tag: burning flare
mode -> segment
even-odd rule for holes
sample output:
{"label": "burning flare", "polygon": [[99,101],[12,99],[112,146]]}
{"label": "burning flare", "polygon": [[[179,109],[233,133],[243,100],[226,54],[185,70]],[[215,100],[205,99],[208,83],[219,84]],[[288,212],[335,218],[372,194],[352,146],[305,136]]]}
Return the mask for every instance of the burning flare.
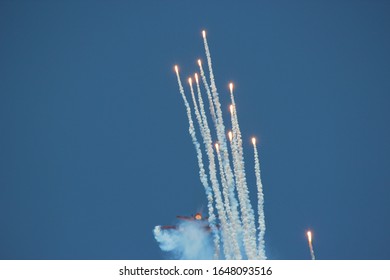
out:
{"label": "burning flare", "polygon": [[312,260],[315,260],[315,256],[313,247],[312,242],[312,233],[309,229],[309,231],[307,231],[307,235],[309,246],[311,257]]}

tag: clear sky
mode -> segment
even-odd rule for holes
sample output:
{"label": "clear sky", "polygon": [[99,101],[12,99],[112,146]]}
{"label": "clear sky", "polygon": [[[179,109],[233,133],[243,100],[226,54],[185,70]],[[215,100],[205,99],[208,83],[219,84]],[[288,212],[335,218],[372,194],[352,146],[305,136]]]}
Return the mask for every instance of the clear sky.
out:
{"label": "clear sky", "polygon": [[206,28],[214,65],[214,70],[224,109],[228,113],[228,81],[235,81],[237,108],[244,140],[247,174],[252,197],[256,197],[250,136],[258,136],[265,196],[266,248],[269,259],[309,259],[310,255],[305,236],[305,229],[313,229],[313,244],[318,259],[390,259],[390,51],[390,1],[351,1],[15,1],[2,0],[0,7],[0,259],[159,259],[168,257],[161,252],[152,234],[154,225],[175,223],[175,215],[189,215],[206,208],[206,198],[199,179],[195,152],[190,139],[185,111],[176,83],[173,66],[179,63],[184,78],[197,70],[196,59],[204,58],[201,31]]}

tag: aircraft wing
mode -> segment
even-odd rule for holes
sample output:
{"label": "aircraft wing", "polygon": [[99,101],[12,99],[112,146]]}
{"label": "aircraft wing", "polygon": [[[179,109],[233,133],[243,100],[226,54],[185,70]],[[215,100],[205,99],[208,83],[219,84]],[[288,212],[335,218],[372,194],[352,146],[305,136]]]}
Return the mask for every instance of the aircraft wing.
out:
{"label": "aircraft wing", "polygon": [[176,226],[168,225],[164,226],[159,227],[163,230],[175,229],[176,231],[177,227]]}
{"label": "aircraft wing", "polygon": [[177,219],[183,220],[187,220],[190,221],[195,219],[193,217],[185,216],[177,216],[176,215]]}

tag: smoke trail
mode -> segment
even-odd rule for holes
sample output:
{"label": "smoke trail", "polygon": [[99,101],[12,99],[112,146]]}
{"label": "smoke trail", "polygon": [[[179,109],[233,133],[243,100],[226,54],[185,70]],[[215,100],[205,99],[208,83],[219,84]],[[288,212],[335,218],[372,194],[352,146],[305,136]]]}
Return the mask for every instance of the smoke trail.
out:
{"label": "smoke trail", "polygon": [[212,67],[211,55],[209,49],[206,37],[206,35],[205,31],[202,31],[203,38],[205,51],[208,64],[210,78],[211,86],[211,91],[213,95],[214,104],[216,109],[216,115],[217,121],[220,126],[218,128],[223,131],[224,131],[224,125],[220,123],[222,120],[222,113],[216,86],[213,72]]}
{"label": "smoke trail", "polygon": [[[212,206],[213,205],[212,201],[210,203],[210,199],[212,200],[212,191],[208,184],[208,179],[204,167],[202,158],[202,154],[199,143],[196,137],[195,131],[192,119],[190,106],[185,95],[184,91],[177,66],[175,66],[175,69],[180,92],[184,102],[187,111],[187,115],[189,123],[189,132],[190,134],[197,153],[198,163],[200,171],[199,170],[200,179],[205,189],[205,191],[209,201],[208,205],[209,213],[209,221],[213,231],[215,232],[215,220],[214,210]],[[219,236],[216,234],[214,234],[215,238],[215,257],[218,258],[220,247],[219,242],[220,244]]]}
{"label": "smoke trail", "polygon": [[231,119],[232,123],[233,135],[232,139],[231,144],[233,159],[233,164],[234,172],[236,179],[237,187],[237,191],[241,210],[243,225],[243,231],[244,245],[246,253],[249,259],[255,259],[257,256],[256,242],[255,238],[256,232],[251,216],[253,212],[250,205],[248,191],[245,186],[243,177],[245,174],[242,169],[241,164],[242,166],[241,159],[239,156],[239,144],[237,136],[237,125],[234,116],[235,113],[231,105]]}
{"label": "smoke trail", "polygon": [[[229,163],[227,149],[225,153],[222,152],[224,161],[223,162],[224,169],[226,169],[227,183],[229,187],[230,197],[230,204],[232,215],[232,225],[235,229],[237,233],[241,233],[241,222],[239,216],[238,209],[238,203],[234,192],[235,184],[232,172]],[[213,98],[210,91],[210,87],[207,81],[202,65],[201,61],[199,58],[198,63],[203,84],[206,90],[207,95],[209,103],[210,113],[212,117],[215,128],[217,132],[217,136],[219,141],[226,142],[218,133],[219,128],[215,110]],[[200,97],[200,90],[198,80],[197,81],[198,91]],[[223,120],[221,117],[220,121],[223,126]],[[207,117],[204,113],[204,119]]]}
{"label": "smoke trail", "polygon": [[189,132],[191,136],[192,141],[195,147],[197,153],[198,163],[200,171],[199,172],[201,181],[206,191],[206,193],[211,192],[211,190],[208,184],[208,179],[206,174],[205,171],[202,158],[202,153],[200,147],[200,145],[196,137],[196,135],[191,114],[191,109],[186,97],[184,91],[179,74],[177,66],[175,66],[179,88],[181,94],[187,111],[187,115],[189,123]]}
{"label": "smoke trail", "polygon": [[213,122],[215,127],[217,127],[218,126],[216,116],[215,110],[212,97],[210,90],[210,86],[208,84],[207,79],[204,72],[201,61],[199,58],[198,62],[200,73],[204,87],[205,87],[209,103],[209,107]]}
{"label": "smoke trail", "polygon": [[264,204],[264,199],[263,188],[261,178],[260,167],[260,163],[257,149],[256,144],[256,139],[252,137],[252,142],[254,149],[255,172],[256,177],[256,181],[258,192],[258,215],[259,225],[258,248],[258,254],[261,260],[262,259],[266,259],[265,248],[265,241],[264,239],[266,227],[265,223]]}
{"label": "smoke trail", "polygon": [[[239,204],[237,200],[235,190],[238,192],[238,188],[236,189],[235,186],[238,185],[237,177],[235,182],[233,177],[233,183],[236,184],[231,187],[229,187],[230,196],[231,208],[233,222],[233,226],[236,230],[236,236],[242,238],[243,230],[242,225],[242,221],[241,221],[238,208],[239,208]],[[230,146],[232,154],[232,160],[234,159],[233,154],[233,146],[232,148],[233,135],[232,130],[228,132],[230,142]],[[234,176],[233,171],[230,172],[232,172],[232,176]],[[234,169],[234,165],[233,163],[233,167]]]}
{"label": "smoke trail", "polygon": [[[216,116],[217,124],[216,128],[217,132],[217,136],[219,143],[221,147],[221,151],[224,163],[225,172],[229,173],[229,168],[231,173],[231,169],[229,165],[227,154],[226,155],[227,148],[225,132],[225,128],[222,115],[221,104],[219,100],[219,96],[218,94],[214,76],[212,66],[211,56],[207,40],[205,31],[202,31],[203,38],[206,55],[208,66],[210,78],[212,98],[214,104]],[[231,174],[227,174],[229,177]]]}
{"label": "smoke trail", "polygon": [[[231,194],[229,192],[229,187],[227,184],[225,175],[222,168],[221,171],[221,175],[224,193],[226,211],[231,224],[230,233],[231,238],[230,241],[231,245],[230,246],[234,251],[234,259],[242,259],[242,257],[239,248],[238,242],[237,225],[240,226],[240,222],[239,220],[238,213],[235,214],[230,204],[235,203],[237,204],[235,199],[232,200]],[[208,125],[207,118],[205,110],[202,96],[199,83],[198,76],[199,75],[195,74],[195,78],[197,86],[197,90],[199,105],[200,110],[202,118],[204,122],[203,124],[205,132],[205,143],[209,148],[212,143],[210,129]],[[223,167],[220,159],[219,159],[220,167]],[[219,153],[217,153],[218,157],[219,157]],[[228,195],[225,193],[229,193]]]}
{"label": "smoke trail", "polygon": [[[210,190],[207,194],[209,213],[209,218],[210,226],[212,230],[214,237],[214,245],[215,243],[217,250],[216,248],[215,258],[218,259],[219,243],[219,237],[215,223],[216,217],[215,219],[213,204],[213,200],[212,193]],[[190,86],[191,94],[194,106],[195,113],[205,146],[208,143],[205,141],[206,133],[205,129],[204,124],[205,121],[207,126],[207,120],[202,118],[200,114],[195,95],[193,88],[192,80],[193,79],[189,78],[189,82]],[[195,74],[196,81],[197,85],[199,88],[199,84],[197,74]]]}
{"label": "smoke trail", "polygon": [[315,260],[315,257],[313,247],[311,243],[309,244],[311,256],[312,261],[313,260]]}
{"label": "smoke trail", "polygon": [[315,256],[314,251],[312,244],[312,235],[311,231],[307,231],[307,235],[309,246],[311,257],[312,260],[315,260]]}
{"label": "smoke trail", "polygon": [[[250,215],[254,216],[251,212],[251,206],[245,205],[247,199],[248,193],[247,188],[245,192],[246,185],[235,184],[233,177],[233,173],[230,164],[226,141],[225,130],[219,98],[215,82],[212,66],[211,56],[207,40],[205,31],[202,32],[205,51],[208,64],[211,86],[211,90],[216,113],[216,128],[218,141],[220,145],[221,156],[223,160],[223,164],[229,187],[231,191],[233,214],[238,216],[238,211],[233,208],[237,205],[234,194],[234,186],[236,185],[242,217],[244,229],[243,231],[245,247],[248,258],[255,258],[256,254],[256,242],[249,235],[256,231],[254,224],[250,222],[255,218],[250,219]],[[236,233],[241,231],[240,225],[236,222]],[[245,178],[240,181],[245,183]],[[240,177],[245,176],[245,174],[241,174]],[[241,187],[244,191],[239,191]],[[237,182],[237,176],[236,178],[236,184]]]}
{"label": "smoke trail", "polygon": [[204,138],[204,127],[202,117],[199,110],[195,96],[195,95],[192,82],[192,78],[190,76],[189,81],[189,83],[190,87],[191,95],[194,106],[195,115],[198,122],[199,128],[201,132],[202,138]]}
{"label": "smoke trail", "polygon": [[[233,126],[234,133],[236,134],[237,138],[238,157],[236,162],[237,166],[235,174],[236,176],[237,188],[238,196],[240,203],[244,229],[244,239],[246,251],[249,258],[255,258],[257,249],[256,248],[256,241],[253,237],[256,233],[254,222],[253,211],[249,199],[249,192],[246,185],[245,171],[244,167],[241,136],[238,125],[236,120],[235,129]],[[223,155],[224,161],[224,165],[228,179],[233,186],[232,177],[232,172],[230,166],[226,147],[225,128],[223,122],[222,113],[212,67],[211,56],[206,37],[205,31],[202,31],[207,60],[209,69],[211,85],[211,90],[213,94],[213,99],[216,110],[217,122],[217,133],[218,139],[221,145],[221,152]],[[233,116],[237,121],[236,115]]]}
{"label": "smoke trail", "polygon": [[[212,146],[211,136],[207,138],[207,153],[209,158],[210,164],[210,178],[212,187],[214,192],[217,212],[218,216],[220,219],[223,242],[229,242],[228,235],[228,224],[225,209],[222,198],[216,173],[214,154]],[[193,125],[191,114],[191,110],[188,102],[184,94],[184,90],[181,83],[179,74],[177,69],[176,72],[180,91],[187,109],[187,113],[190,125],[190,129],[189,130],[195,146],[198,153],[198,161],[202,159],[201,154],[199,142],[196,140],[195,131]],[[223,246],[224,252],[226,258],[230,258],[230,253],[227,246]],[[201,165],[203,168],[203,161]]]}
{"label": "smoke trail", "polygon": [[[249,191],[247,185],[246,178],[244,157],[242,143],[242,138],[237,115],[234,96],[233,91],[233,83],[230,83],[229,86],[232,104],[230,108],[231,115],[232,119],[233,135],[235,136],[235,140],[237,152],[236,155],[237,167],[238,175],[240,178],[240,185],[242,189],[243,193],[243,199],[246,204],[248,211],[247,215],[249,222],[250,229],[253,235],[256,231],[255,227],[254,214],[249,198]],[[254,239],[251,241],[256,243]]]}
{"label": "smoke trail", "polygon": [[217,136],[220,146],[222,155],[224,162],[224,167],[228,177],[231,175],[228,170],[229,168],[231,173],[230,165],[228,169],[228,159],[226,156],[227,147],[226,142],[225,131],[225,127],[223,121],[221,106],[215,82],[212,66],[211,56],[208,45],[205,31],[202,31],[203,38],[206,55],[208,66],[210,78],[212,98],[212,103],[214,103],[215,112],[216,118],[216,124]]}
{"label": "smoke trail", "polygon": [[[220,171],[221,180],[223,189],[223,195],[225,200],[225,204],[227,215],[229,218],[232,223],[234,218],[233,216],[230,205],[230,194],[228,185],[226,180],[226,176],[223,168],[221,155],[220,154],[219,147],[219,143],[215,144]],[[230,239],[229,246],[232,251],[233,249],[233,254],[235,259],[241,259],[242,257],[240,251],[239,245],[237,241],[237,233],[236,229],[233,225],[233,222],[231,226],[228,230],[229,230]]]}
{"label": "smoke trail", "polygon": [[[211,141],[211,138],[207,140],[207,152],[209,159],[210,164],[209,165],[210,177],[215,197],[217,213],[221,223],[221,227],[223,242],[224,244],[229,242],[228,235],[228,224],[224,206],[219,186],[219,184],[216,173],[216,169],[215,165],[214,154]],[[223,250],[226,258],[230,259],[230,253],[228,250],[227,246],[223,246]]]}
{"label": "smoke trail", "polygon": [[[197,73],[194,74],[196,83],[197,91],[199,106],[200,111],[203,122],[203,124],[204,130],[210,132],[209,125],[208,127],[207,117],[205,112],[203,98],[202,98],[200,86],[198,77]],[[206,133],[205,131],[205,135],[206,137]]]}

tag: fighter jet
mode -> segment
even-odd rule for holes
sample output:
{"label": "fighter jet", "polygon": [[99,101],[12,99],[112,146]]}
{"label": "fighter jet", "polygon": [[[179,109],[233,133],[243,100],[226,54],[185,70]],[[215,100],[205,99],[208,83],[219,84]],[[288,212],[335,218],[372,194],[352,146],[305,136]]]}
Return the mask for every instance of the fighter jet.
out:
{"label": "fighter jet", "polygon": [[[194,215],[190,216],[176,216],[177,219],[187,221],[201,224],[202,227],[207,231],[211,231],[211,228],[208,222],[208,217],[203,217],[201,213],[200,214],[199,212]],[[165,226],[161,226],[161,229],[164,230],[177,230],[180,228],[177,226],[171,225],[167,225]],[[218,224],[217,227],[218,228],[219,228]]]}

